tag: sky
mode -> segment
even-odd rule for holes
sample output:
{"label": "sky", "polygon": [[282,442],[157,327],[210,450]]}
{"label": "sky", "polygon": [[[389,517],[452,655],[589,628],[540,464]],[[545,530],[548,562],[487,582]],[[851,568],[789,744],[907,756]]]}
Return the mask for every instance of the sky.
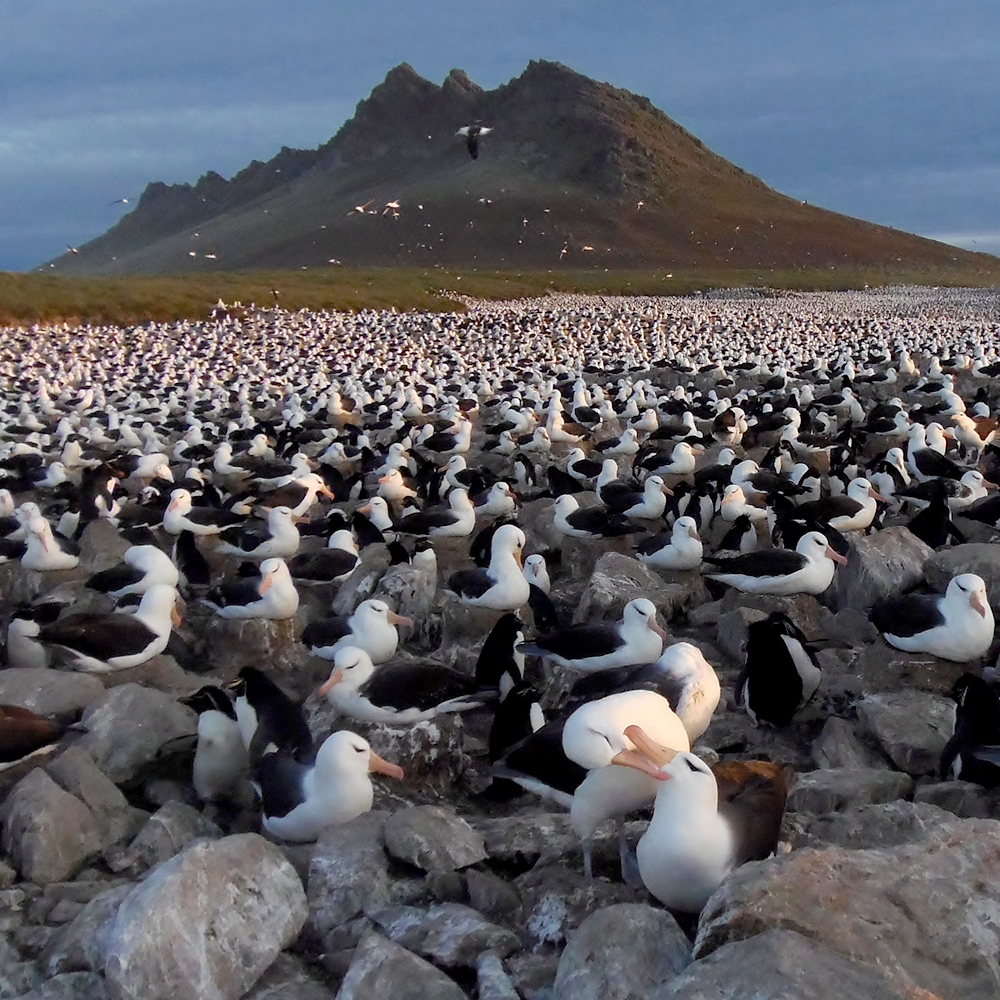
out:
{"label": "sky", "polygon": [[310,149],[329,139],[392,66],[404,61],[438,84],[454,66],[488,89],[519,75],[532,58],[556,60],[590,76],[642,94],[717,152],[784,193],[824,207],[974,249],[1000,254],[1000,5],[994,0],[827,0],[821,3],[733,0],[433,0],[345,2],[334,0],[1,0],[0,16],[0,270],[26,270],[103,232],[133,205],[148,181],[193,182],[210,169],[228,177],[254,159],[267,160],[284,145]]}

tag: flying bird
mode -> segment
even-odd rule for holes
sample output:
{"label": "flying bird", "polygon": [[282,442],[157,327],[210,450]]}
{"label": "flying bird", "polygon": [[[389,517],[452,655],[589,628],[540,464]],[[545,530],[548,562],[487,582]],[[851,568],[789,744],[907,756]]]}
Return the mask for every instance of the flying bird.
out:
{"label": "flying bird", "polygon": [[479,138],[494,130],[489,127],[485,127],[478,124],[465,126],[457,130],[456,135],[460,135],[465,137],[468,150],[472,159],[478,159]]}

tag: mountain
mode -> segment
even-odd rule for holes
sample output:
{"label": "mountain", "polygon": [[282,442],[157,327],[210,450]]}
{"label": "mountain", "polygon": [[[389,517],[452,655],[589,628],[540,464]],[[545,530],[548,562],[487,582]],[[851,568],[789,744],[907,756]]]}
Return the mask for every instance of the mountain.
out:
{"label": "mountain", "polygon": [[[996,263],[991,258],[835,213],[787,197],[718,155],[642,97],[585,77],[557,63],[533,60],[519,77],[491,91],[480,88],[462,70],[453,70],[439,87],[404,64],[394,67],[332,139],[313,151],[284,148],[267,163],[255,161],[228,180],[211,171],[193,185],[149,183],[133,210],[101,236],[54,262],[62,274],[174,273],[192,271],[381,264],[443,265],[519,269],[549,268],[818,267],[884,266],[936,270]],[[473,159],[456,129],[475,121],[493,130],[480,138],[478,158]]]}

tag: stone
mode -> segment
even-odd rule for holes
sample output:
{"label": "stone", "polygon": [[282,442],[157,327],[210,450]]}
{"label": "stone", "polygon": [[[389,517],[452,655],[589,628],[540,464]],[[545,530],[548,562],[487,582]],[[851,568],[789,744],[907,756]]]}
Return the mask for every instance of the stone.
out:
{"label": "stone", "polygon": [[941,696],[918,691],[900,691],[866,695],[858,704],[859,721],[878,743],[881,748],[899,769],[913,776],[937,773],[942,752],[954,729],[955,703]]}
{"label": "stone", "polygon": [[928,804],[898,799],[891,802],[850,807],[840,812],[819,815],[786,812],[781,840],[795,848],[835,846],[852,849],[867,849],[888,847],[925,840],[936,835],[937,828],[943,823],[951,822],[954,817],[942,809]]}
{"label": "stone", "polygon": [[560,959],[553,991],[553,1000],[627,1000],[632,997],[643,997],[671,980],[691,962],[691,947],[687,938],[669,913],[645,904],[618,904],[595,911],[572,933]]}
{"label": "stone", "polygon": [[321,976],[295,956],[286,953],[282,953],[245,996],[244,1000],[334,1000],[335,993],[326,982],[326,977]]}
{"label": "stone", "polygon": [[618,903],[645,901],[648,897],[645,890],[632,889],[618,882],[610,882],[602,878],[589,878],[562,865],[539,865],[514,880],[522,899],[525,916],[524,927],[531,947],[536,949],[545,945],[560,946],[566,939],[590,914],[603,907]]}
{"label": "stone", "polygon": [[576,624],[604,620],[620,621],[626,605],[634,598],[647,598],[655,604],[661,626],[672,620],[692,596],[691,587],[676,583],[668,583],[633,557],[616,552],[606,552],[598,559],[571,621]]}
{"label": "stone", "polygon": [[172,800],[154,813],[127,847],[107,862],[112,871],[137,874],[173,857],[190,844],[201,838],[215,839],[222,836],[222,830],[192,806]]}
{"label": "stone", "polygon": [[337,1000],[441,1000],[467,1000],[466,994],[457,983],[431,964],[378,934],[370,931],[359,943],[337,996]]}
{"label": "stone", "polygon": [[716,640],[720,649],[733,663],[742,665],[746,657],[746,645],[750,625],[767,617],[764,611],[746,607],[738,607],[719,615],[716,621]]}
{"label": "stone", "polygon": [[823,630],[830,639],[852,646],[878,641],[879,635],[878,630],[865,613],[858,609],[846,606],[835,614],[824,608],[821,623]]}
{"label": "stone", "polygon": [[43,985],[43,977],[36,963],[32,961],[25,961],[12,964],[0,971],[0,995],[7,997],[19,997],[32,992]]}
{"label": "stone", "polygon": [[491,923],[470,907],[455,903],[435,904],[426,910],[412,906],[395,907],[371,914],[370,918],[387,938],[447,969],[474,968],[478,956],[487,949],[502,957],[520,949],[521,943],[517,935],[508,929]]}
{"label": "stone", "polygon": [[[913,993],[896,989],[876,970],[857,963],[792,930],[770,929],[747,940],[727,943],[705,958],[693,963],[669,983],[647,995],[650,1000],[815,1000],[918,1000]],[[925,993],[922,1000],[934,1000]]]}
{"label": "stone", "polygon": [[104,968],[113,1000],[169,1000],[181,996],[195,1000],[239,1000],[300,932],[308,913],[305,893],[296,873],[277,847],[255,834],[241,834],[214,841],[200,841],[157,868],[125,898],[107,935]]}
{"label": "stone", "polygon": [[850,532],[848,561],[846,566],[838,567],[834,581],[834,591],[837,610],[851,608],[867,612],[875,603],[898,596],[916,587],[924,578],[924,566],[934,554],[933,550],[904,527],[888,527],[868,536],[855,532]]}
{"label": "stone", "polygon": [[445,591],[441,606],[441,648],[447,650],[454,646],[462,646],[479,648],[505,612],[497,610],[472,606],[461,601],[451,592]]}
{"label": "stone", "polygon": [[885,769],[834,768],[818,770],[798,775],[795,784],[789,793],[786,805],[787,811],[820,814],[835,812],[858,805],[891,801],[909,796],[913,789],[913,780],[908,775]]}
{"label": "stone", "polygon": [[994,615],[1000,617],[1000,545],[980,542],[958,545],[935,552],[928,560],[925,570],[926,579],[930,588],[943,594],[953,576],[971,572],[981,577],[986,585],[987,595]]}
{"label": "stone", "polygon": [[1000,853],[1000,824],[993,820],[967,819],[940,823],[924,841],[871,850],[845,850],[839,847],[795,851],[768,861],[748,863],[732,873],[710,899],[702,913],[693,954],[700,960],[728,942],[740,941],[776,927],[798,932],[853,960],[878,969],[899,988],[930,991],[945,1000],[994,1000],[997,989],[995,956],[1000,948],[1000,884],[995,877]]}
{"label": "stone", "polygon": [[0,844],[24,879],[40,885],[64,881],[82,869],[86,862],[99,853],[103,845],[100,831],[92,813],[82,801],[62,789],[42,769],[35,769],[27,774],[9,794],[0,810],[0,821],[3,825]]}
{"label": "stone", "polygon": [[484,951],[478,958],[476,962],[478,1000],[520,1000],[519,996],[499,957],[493,951]]}
{"label": "stone", "polygon": [[404,564],[390,567],[379,582],[373,596],[385,600],[396,613],[414,621],[414,627],[398,626],[400,643],[416,644],[425,649],[431,648],[436,628],[431,612],[434,601],[437,581],[429,578],[428,574],[418,567]]}
{"label": "stone", "polygon": [[99,678],[90,674],[41,668],[10,668],[0,671],[0,704],[17,706],[28,709],[39,715],[75,719],[81,711],[104,693],[105,687]]}
{"label": "stone", "polygon": [[127,882],[109,889],[91,899],[69,925],[61,929],[48,943],[42,955],[43,966],[49,975],[86,970],[98,971],[102,968],[107,936],[114,923],[119,906],[134,888],[133,883]]}
{"label": "stone", "polygon": [[975,783],[960,781],[953,781],[919,783],[914,792],[914,802],[928,803],[963,818],[973,818],[1000,817],[1000,790],[988,790]]}
{"label": "stone", "polygon": [[919,690],[939,693],[949,690],[960,675],[968,669],[968,664],[941,659],[925,653],[911,653],[897,650],[880,638],[877,642],[861,648],[854,662],[854,668],[859,678],[861,692],[893,692],[901,690]]}
{"label": "stone", "polygon": [[296,617],[278,621],[262,619],[230,619],[215,615],[209,619],[200,636],[199,653],[225,681],[233,679],[243,667],[265,665],[269,676],[294,698],[300,701],[329,675],[329,666],[317,661],[301,643],[302,626]]}
{"label": "stone", "polygon": [[372,597],[379,582],[389,568],[391,556],[383,545],[369,545],[362,552],[355,568],[347,579],[341,584],[328,615],[347,617],[365,600]]}
{"label": "stone", "polygon": [[23,994],[18,1000],[108,1000],[109,994],[104,977],[92,972],[72,972],[59,975],[51,978],[30,992]]}
{"label": "stone", "polygon": [[323,831],[313,851],[306,883],[311,925],[320,938],[334,929],[352,920],[365,911],[385,907],[389,898],[388,860],[384,850],[383,829],[387,813],[373,810],[341,825],[330,827]]}
{"label": "stone", "polygon": [[550,1000],[557,970],[560,952],[548,949],[538,952],[529,952],[511,956],[505,963],[509,977],[518,994],[526,1000]]}
{"label": "stone", "polygon": [[126,784],[137,777],[145,765],[154,759],[161,748],[172,740],[185,736],[192,737],[197,733],[197,716],[193,711],[164,693],[134,684],[127,684],[112,689],[89,705],[81,721],[87,731],[77,745],[88,753],[102,771],[117,785]]}
{"label": "stone", "polygon": [[466,874],[465,880],[469,905],[491,921],[519,927],[522,917],[521,901],[517,892],[510,883],[492,873],[470,869]]}
{"label": "stone", "polygon": [[824,724],[820,734],[813,743],[811,750],[814,761],[821,768],[848,768],[853,769],[888,768],[888,762],[876,747],[869,747],[858,738],[851,723],[839,717],[830,717]]}
{"label": "stone", "polygon": [[124,554],[131,546],[127,540],[107,518],[99,518],[86,525],[80,537],[80,563],[91,574],[103,571],[122,562]]}
{"label": "stone", "polygon": [[46,771],[63,789],[83,801],[89,809],[99,829],[103,849],[134,833],[134,819],[128,802],[120,790],[97,766],[89,755],[77,746],[69,748],[47,766]]}
{"label": "stone", "polygon": [[390,855],[426,871],[454,871],[482,861],[487,857],[482,835],[452,811],[438,806],[422,805],[399,810],[387,820],[384,830],[386,848]]}
{"label": "stone", "polygon": [[486,853],[490,860],[501,864],[523,868],[528,868],[537,863],[544,853],[548,858],[568,853],[579,847],[579,839],[572,829],[568,813],[537,812],[496,818],[475,818],[474,827],[482,834]]}

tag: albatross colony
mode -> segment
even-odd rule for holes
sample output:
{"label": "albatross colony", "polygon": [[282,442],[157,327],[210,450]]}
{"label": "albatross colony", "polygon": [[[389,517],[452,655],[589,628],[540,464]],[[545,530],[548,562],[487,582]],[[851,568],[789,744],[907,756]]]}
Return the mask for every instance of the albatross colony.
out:
{"label": "albatross colony", "polygon": [[[993,614],[1000,600],[1000,448],[1000,296],[996,291],[895,288],[861,293],[781,294],[750,290],[690,298],[583,298],[467,304],[455,314],[218,309],[208,321],[150,325],[5,328],[0,339],[0,622],[5,640],[0,686],[0,747],[16,769],[3,778],[3,853],[14,880],[133,879],[192,840],[260,832],[278,843],[324,843],[325,832],[378,807],[378,822],[358,827],[373,881],[358,876],[359,910],[327,903],[315,864],[308,876],[317,935],[298,940],[296,961],[358,944],[354,919],[362,908],[380,933],[431,959],[464,984],[484,947],[508,957],[506,967],[479,963],[524,991],[551,985],[562,943],[586,914],[621,901],[671,909],[693,935],[698,913],[747,861],[737,894],[786,877],[799,846],[829,847],[831,809],[885,812],[864,829],[925,828],[928,805],[881,801],[917,788],[923,801],[977,816],[1000,815],[995,796],[1000,727]],[[443,958],[428,943],[449,913],[439,902],[478,910],[483,943]],[[50,953],[72,911],[56,917],[32,905],[22,920],[43,925]],[[142,823],[156,809],[171,811],[177,835],[164,839]],[[338,958],[311,972],[335,988],[344,971]],[[956,752],[940,753],[961,738],[964,785],[956,792]],[[32,957],[41,934],[12,937]],[[519,936],[501,926],[524,907]],[[545,918],[551,895],[562,900],[561,918]],[[808,887],[788,892],[809,911]],[[839,898],[848,922],[854,885]],[[965,961],[966,935],[948,944]],[[181,948],[168,934],[152,950]],[[405,920],[385,905],[406,901]],[[386,869],[384,852],[408,865]]]}

